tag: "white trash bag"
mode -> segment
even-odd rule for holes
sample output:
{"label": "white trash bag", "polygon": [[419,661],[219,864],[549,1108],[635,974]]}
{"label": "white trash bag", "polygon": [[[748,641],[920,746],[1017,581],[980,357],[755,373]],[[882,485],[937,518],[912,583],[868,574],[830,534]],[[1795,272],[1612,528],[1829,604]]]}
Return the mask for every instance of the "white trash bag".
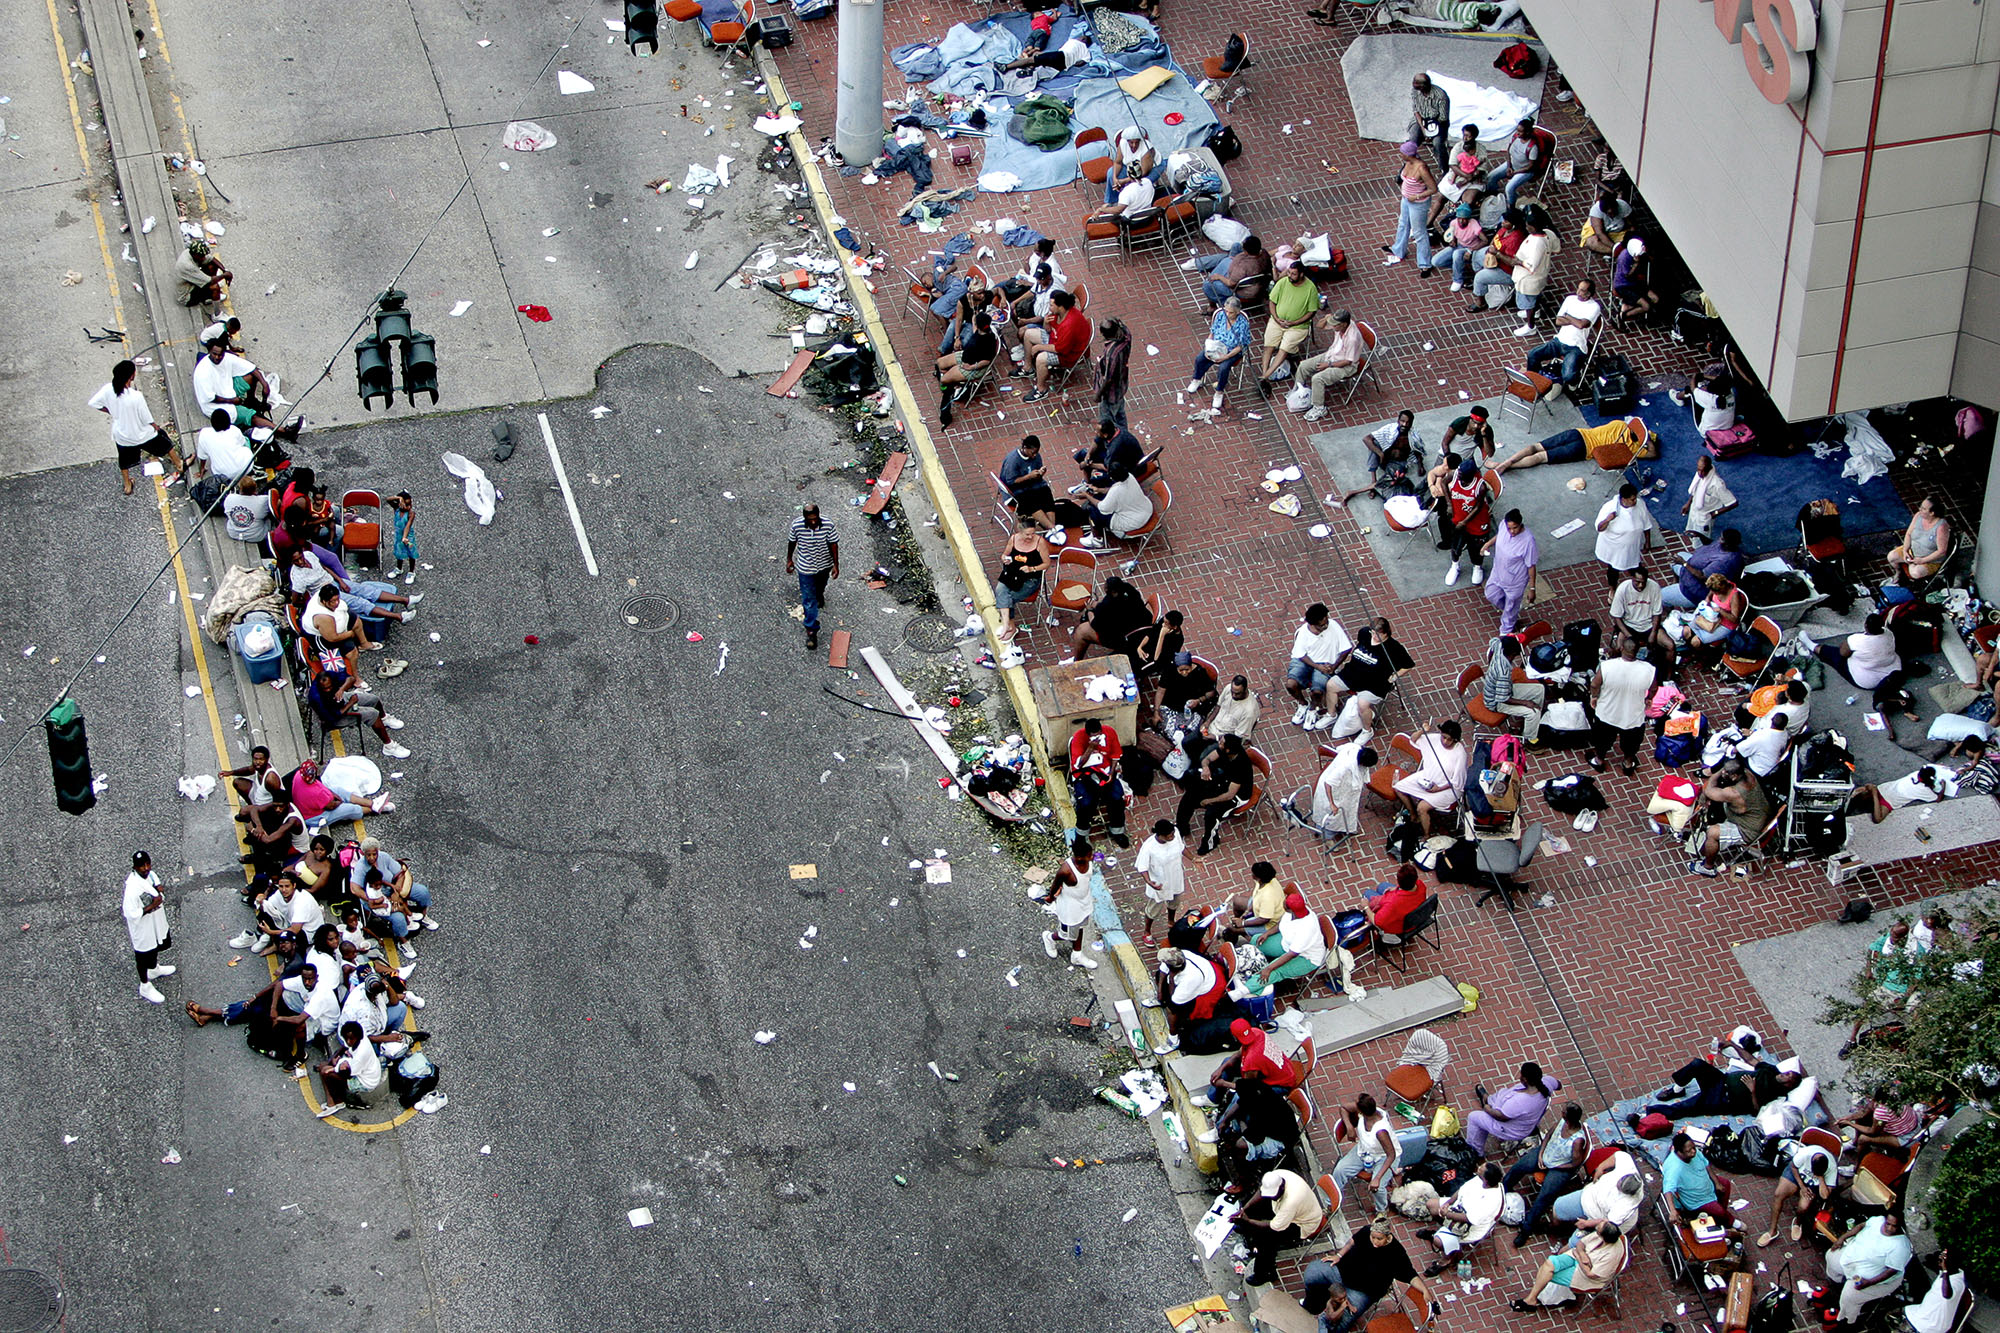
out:
{"label": "white trash bag", "polygon": [[494,517],[497,494],[491,481],[480,467],[458,453],[446,452],[440,458],[447,471],[463,480],[465,500],[469,508],[477,515],[480,526],[489,525]]}

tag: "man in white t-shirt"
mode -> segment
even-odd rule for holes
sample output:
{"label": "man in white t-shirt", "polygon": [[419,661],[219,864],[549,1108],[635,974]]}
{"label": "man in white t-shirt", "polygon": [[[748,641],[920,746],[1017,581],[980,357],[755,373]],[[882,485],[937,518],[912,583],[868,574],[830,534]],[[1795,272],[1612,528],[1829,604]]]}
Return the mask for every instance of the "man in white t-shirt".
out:
{"label": "man in white t-shirt", "polygon": [[241,429],[232,423],[229,412],[223,408],[218,408],[210,415],[210,424],[202,429],[197,438],[195,460],[197,476],[205,475],[211,470],[227,483],[235,483],[253,466],[253,452]]}
{"label": "man in white t-shirt", "polygon": [[1644,648],[1650,645],[1653,650],[1653,660],[1671,666],[1675,660],[1674,644],[1661,627],[1665,611],[1663,586],[1651,577],[1643,562],[1631,568],[1615,587],[1609,608],[1611,617]]}
{"label": "man in white t-shirt", "polygon": [[1315,603],[1308,607],[1295,637],[1287,672],[1286,690],[1299,705],[1292,718],[1293,723],[1311,730],[1327,710],[1326,689],[1339,660],[1352,646],[1347,634],[1331,617],[1325,604]]}
{"label": "man in white t-shirt", "polygon": [[320,1119],[328,1118],[346,1107],[350,1098],[364,1096],[380,1086],[385,1075],[381,1060],[359,1022],[349,1020],[340,1025],[339,1033],[344,1052],[335,1059],[319,1066],[319,1071],[329,1102],[314,1112]]}
{"label": "man in white t-shirt", "polygon": [[165,456],[175,469],[175,474],[168,484],[183,481],[185,467],[169,437],[158,426],[147,402],[135,383],[137,364],[129,359],[118,362],[113,368],[111,380],[94,394],[87,405],[105,413],[111,419],[111,433],[125,494],[130,495],[134,487],[129,470],[141,461],[142,452],[156,457]]}
{"label": "man in white t-shirt", "polygon": [[1777,769],[1792,746],[1788,718],[1780,708],[1771,715],[1771,727],[1755,727],[1737,743],[1737,752],[1751,772],[1762,780]]}
{"label": "man in white t-shirt", "polygon": [[236,541],[254,545],[260,545],[275,527],[277,521],[271,507],[271,496],[258,492],[258,483],[254,478],[244,477],[237,488],[225,496],[223,503],[226,535]]}
{"label": "man in white t-shirt", "polygon": [[1153,206],[1157,191],[1153,181],[1145,176],[1135,176],[1116,191],[1115,198],[1099,209],[1092,217],[1098,219],[1113,217],[1122,214],[1135,213]]}
{"label": "man in white t-shirt", "polygon": [[1591,767],[1602,773],[1615,743],[1624,753],[1623,773],[1630,774],[1636,771],[1638,751],[1646,725],[1645,704],[1657,676],[1653,665],[1637,657],[1635,638],[1629,632],[1618,635],[1617,655],[1604,661],[1592,685],[1594,748],[1589,760]]}
{"label": "man in white t-shirt", "polygon": [[1595,296],[1594,282],[1587,278],[1578,282],[1573,294],[1563,299],[1556,316],[1556,330],[1554,338],[1532,350],[1527,357],[1527,369],[1538,374],[1546,374],[1551,363],[1561,360],[1560,381],[1573,386],[1581,373],[1593,330],[1602,316],[1602,306]]}
{"label": "man in white t-shirt", "polygon": [[[192,374],[192,385],[200,412],[208,419],[219,409],[227,411],[234,425],[249,431],[276,430],[274,423],[266,414],[273,396],[269,381],[255,365],[229,351],[226,336],[209,338]],[[296,438],[299,422],[295,422],[278,433],[289,439]]]}

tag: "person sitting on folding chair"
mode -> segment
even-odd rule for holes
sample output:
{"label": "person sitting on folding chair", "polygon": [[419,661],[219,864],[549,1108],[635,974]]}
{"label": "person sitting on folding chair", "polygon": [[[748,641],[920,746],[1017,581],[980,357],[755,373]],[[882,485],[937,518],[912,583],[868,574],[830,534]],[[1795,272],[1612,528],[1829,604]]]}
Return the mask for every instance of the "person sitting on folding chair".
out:
{"label": "person sitting on folding chair", "polygon": [[1444,1255],[1424,1270],[1424,1277],[1434,1277],[1444,1272],[1458,1253],[1486,1239],[1499,1219],[1505,1199],[1502,1168],[1495,1162],[1486,1162],[1476,1176],[1467,1179],[1450,1199],[1433,1199],[1430,1204],[1432,1216],[1439,1220],[1439,1225],[1418,1230],[1418,1238],[1431,1241]]}
{"label": "person sitting on folding chair", "polygon": [[1111,840],[1123,849],[1131,845],[1126,829],[1127,800],[1119,774],[1122,746],[1116,733],[1105,728],[1098,718],[1089,718],[1073,735],[1069,748],[1069,772],[1072,798],[1075,804],[1078,827],[1085,828],[1094,822],[1101,808]]}
{"label": "person sitting on folding chair", "polygon": [[[1324,767],[1314,785],[1310,812],[1310,827],[1330,840],[1341,840],[1359,831],[1359,805],[1369,776],[1378,761],[1378,754],[1358,739],[1337,748],[1333,757]],[[1288,798],[1282,805],[1286,813],[1303,825],[1307,822]]]}
{"label": "person sitting on folding chair", "polygon": [[1257,1196],[1239,1212],[1235,1220],[1238,1232],[1253,1254],[1252,1270],[1244,1277],[1247,1286],[1267,1286],[1276,1280],[1276,1256],[1283,1247],[1295,1245],[1318,1230],[1325,1218],[1325,1209],[1313,1185],[1297,1173],[1279,1168],[1265,1174]]}
{"label": "person sitting on folding chair", "polygon": [[986,310],[978,310],[973,317],[973,330],[957,351],[948,353],[937,360],[936,369],[943,394],[939,410],[940,425],[949,426],[953,418],[953,404],[969,401],[974,386],[987,374],[998,354],[1000,342],[992,330],[992,317]]}
{"label": "person sitting on folding chair", "polygon": [[1595,283],[1586,277],[1577,283],[1572,295],[1564,298],[1555,316],[1556,330],[1553,339],[1529,351],[1525,367],[1532,373],[1547,375],[1550,365],[1560,360],[1561,370],[1557,380],[1565,386],[1576,386],[1590,347],[1592,333],[1603,312],[1602,304],[1595,298]]}
{"label": "person sitting on folding chair", "polygon": [[1266,934],[1257,946],[1269,962],[1256,989],[1257,993],[1274,988],[1280,983],[1309,976],[1326,964],[1328,948],[1321,930],[1319,916],[1310,911],[1302,894],[1291,890],[1285,897],[1284,910],[1276,929]]}
{"label": "person sitting on folding chair", "polygon": [[1397,782],[1394,787],[1406,809],[1418,819],[1423,837],[1432,836],[1432,815],[1447,813],[1456,807],[1465,783],[1470,755],[1461,741],[1462,731],[1456,719],[1446,719],[1436,723],[1418,739],[1418,749],[1423,758],[1420,768]]}
{"label": "person sitting on folding chair", "polygon": [[1702,795],[1722,816],[1703,833],[1699,852],[1688,864],[1689,873],[1713,878],[1719,874],[1715,859],[1722,850],[1744,846],[1753,846],[1771,820],[1772,804],[1758,781],[1738,759],[1722,764],[1704,785]]}
{"label": "person sitting on folding chair", "polygon": [[1616,1223],[1600,1221],[1579,1226],[1568,1246],[1540,1263],[1525,1299],[1512,1299],[1510,1309],[1524,1314],[1539,1308],[1569,1304],[1579,1294],[1603,1289],[1620,1273],[1626,1261],[1629,1243]]}
{"label": "person sitting on folding chair", "polygon": [[1827,1277],[1842,1284],[1838,1298],[1839,1322],[1849,1324],[1858,1323],[1867,1304],[1895,1294],[1912,1256],[1912,1245],[1903,1230],[1903,1221],[1899,1213],[1892,1211],[1863,1222],[1846,1232],[1824,1258]]}
{"label": "person sitting on folding chair", "polygon": [[1395,881],[1379,883],[1374,889],[1364,891],[1363,912],[1369,924],[1385,942],[1394,942],[1402,935],[1407,917],[1429,899],[1430,889],[1421,882],[1417,866],[1408,861],[1398,866]]}
{"label": "person sitting on folding chair", "polygon": [[1293,381],[1295,387],[1309,387],[1311,407],[1305,414],[1305,421],[1312,422],[1323,420],[1328,414],[1327,395],[1332,385],[1352,378],[1362,370],[1367,356],[1367,344],[1349,310],[1340,309],[1323,318],[1322,327],[1329,331],[1330,339],[1326,349],[1299,362]]}

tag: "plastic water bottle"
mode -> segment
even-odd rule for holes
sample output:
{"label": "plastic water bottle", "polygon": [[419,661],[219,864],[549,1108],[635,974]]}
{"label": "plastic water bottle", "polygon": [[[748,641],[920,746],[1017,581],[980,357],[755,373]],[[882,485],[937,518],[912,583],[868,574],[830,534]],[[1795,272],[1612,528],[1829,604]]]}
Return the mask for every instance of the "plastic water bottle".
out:
{"label": "plastic water bottle", "polygon": [[1461,1258],[1457,1264],[1457,1276],[1460,1281],[1468,1281],[1472,1275],[1472,1261],[1468,1258]]}

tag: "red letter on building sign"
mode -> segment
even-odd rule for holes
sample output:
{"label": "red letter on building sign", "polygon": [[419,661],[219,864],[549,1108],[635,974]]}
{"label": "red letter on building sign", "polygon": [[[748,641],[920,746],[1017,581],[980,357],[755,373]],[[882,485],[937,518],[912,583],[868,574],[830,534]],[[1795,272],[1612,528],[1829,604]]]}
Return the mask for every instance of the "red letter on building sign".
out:
{"label": "red letter on building sign", "polygon": [[1817,20],[1810,0],[1753,0],[1755,25],[1744,27],[1741,47],[1746,69],[1766,99],[1777,104],[1802,102],[1808,93],[1811,65],[1806,53],[1816,48]]}
{"label": "red letter on building sign", "polygon": [[1753,23],[1752,7],[1754,0],[1714,0],[1713,17],[1715,25],[1726,41],[1733,45],[1740,41],[1744,29]]}

